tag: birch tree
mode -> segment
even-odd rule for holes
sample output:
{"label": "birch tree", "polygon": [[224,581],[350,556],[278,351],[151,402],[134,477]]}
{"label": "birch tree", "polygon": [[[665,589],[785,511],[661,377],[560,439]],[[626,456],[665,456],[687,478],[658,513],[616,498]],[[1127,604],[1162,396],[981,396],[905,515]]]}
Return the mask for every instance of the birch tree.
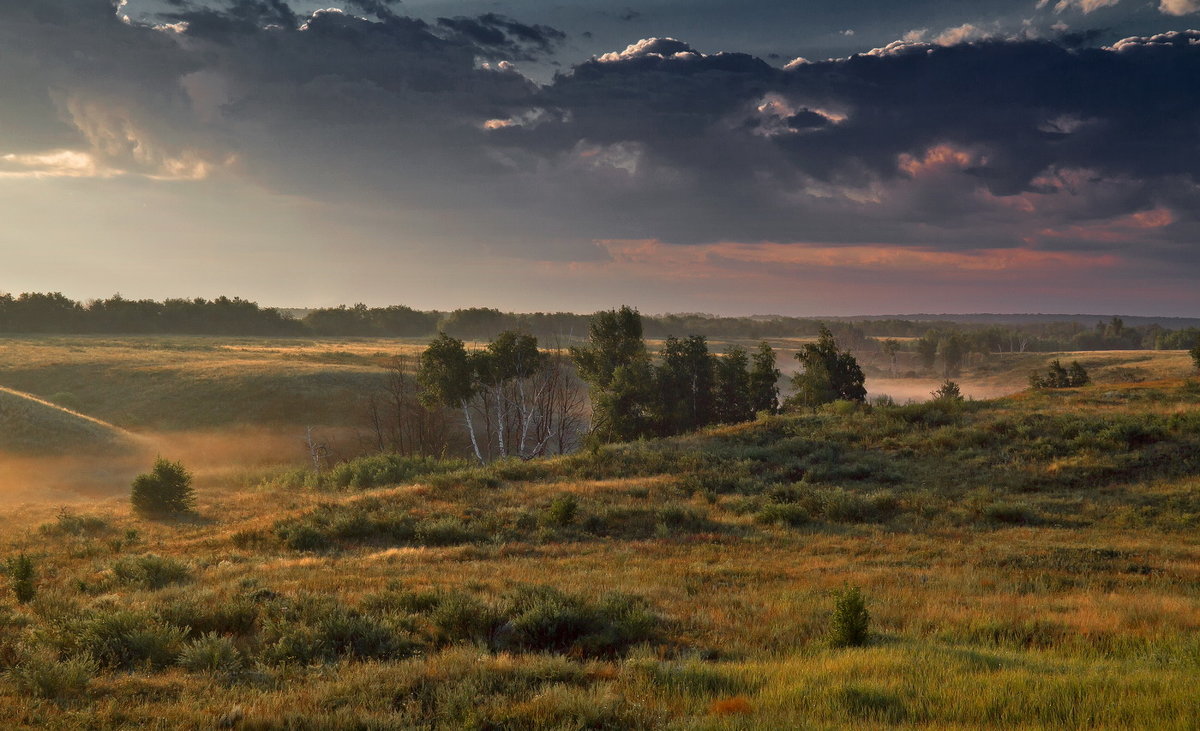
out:
{"label": "birch tree", "polygon": [[422,397],[427,404],[439,404],[461,410],[476,459],[482,464],[486,462],[476,434],[471,406],[477,392],[477,385],[475,369],[462,341],[441,332],[422,354],[418,371],[418,381],[422,387]]}

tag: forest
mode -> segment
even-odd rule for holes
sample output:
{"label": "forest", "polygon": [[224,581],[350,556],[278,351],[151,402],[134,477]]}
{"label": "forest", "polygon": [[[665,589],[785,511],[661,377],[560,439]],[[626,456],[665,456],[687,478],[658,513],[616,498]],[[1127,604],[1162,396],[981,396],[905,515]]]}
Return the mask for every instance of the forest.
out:
{"label": "forest", "polygon": [[[114,296],[80,303],[59,293],[0,294],[0,333],[256,335],[346,337],[427,337],[442,332],[459,339],[477,341],[491,339],[506,331],[524,332],[564,346],[586,338],[592,315],[569,313],[506,313],[494,308],[474,307],[446,311],[421,311],[405,306],[369,307],[363,304],[298,310],[266,307],[238,297],[149,300]],[[875,340],[894,338],[903,349],[924,353],[953,335],[957,340],[949,348],[967,353],[1187,349],[1200,341],[1200,327],[1170,328],[1154,323],[1132,327],[1117,316],[1084,323],[1078,316],[1065,316],[1059,321],[1037,320],[1003,324],[981,321],[881,319],[876,317],[819,319],[780,316],[726,317],[701,314],[642,315],[644,335],[655,340],[679,334],[754,340],[777,338],[817,337],[822,327],[828,327],[847,348],[877,347]]]}

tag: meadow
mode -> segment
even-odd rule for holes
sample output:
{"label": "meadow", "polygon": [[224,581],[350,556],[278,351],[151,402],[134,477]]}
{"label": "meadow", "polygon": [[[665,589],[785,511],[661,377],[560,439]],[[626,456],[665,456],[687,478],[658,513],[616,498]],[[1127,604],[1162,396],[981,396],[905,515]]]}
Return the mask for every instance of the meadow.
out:
{"label": "meadow", "polygon": [[[961,381],[1008,392],[994,399],[855,407],[849,402],[669,439],[592,448],[564,457],[472,467],[462,460],[353,455],[357,400],[390,355],[420,349],[416,341],[105,337],[7,339],[0,351],[0,385],[18,391],[0,403],[8,444],[0,556],[32,559],[35,595],[24,603],[11,591],[12,563],[0,603],[0,725],[17,728],[730,728],[1196,728],[1200,712],[1200,386],[1182,352],[1073,353],[1093,374],[1093,386],[1044,392],[1024,391],[1025,377],[1054,355],[1012,354],[969,365]],[[195,469],[198,503],[192,517],[153,521],[130,512],[128,471],[144,471],[156,452]],[[840,647],[830,636],[836,598],[853,585],[866,597],[871,634],[864,646]],[[306,465],[303,432],[310,425],[341,436],[347,460],[316,475]],[[923,390],[923,379],[893,379]]]}

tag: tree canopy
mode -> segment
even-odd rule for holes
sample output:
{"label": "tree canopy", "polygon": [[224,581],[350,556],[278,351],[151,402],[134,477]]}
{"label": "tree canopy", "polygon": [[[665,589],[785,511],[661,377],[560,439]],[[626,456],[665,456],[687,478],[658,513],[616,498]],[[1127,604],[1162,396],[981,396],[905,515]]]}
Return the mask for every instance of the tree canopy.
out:
{"label": "tree canopy", "polygon": [[865,377],[861,368],[852,354],[840,349],[829,328],[821,327],[817,342],[805,344],[795,357],[803,365],[803,370],[794,376],[793,383],[796,393],[792,398],[800,405],[812,407],[838,400],[863,402],[866,396]]}

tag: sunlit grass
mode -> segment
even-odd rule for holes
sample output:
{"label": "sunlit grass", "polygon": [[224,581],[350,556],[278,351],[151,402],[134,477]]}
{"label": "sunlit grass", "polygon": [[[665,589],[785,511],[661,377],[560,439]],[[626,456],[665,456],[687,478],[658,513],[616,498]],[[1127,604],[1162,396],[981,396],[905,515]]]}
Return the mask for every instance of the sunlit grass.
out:
{"label": "sunlit grass", "polygon": [[[37,594],[19,606],[4,581],[0,605],[0,725],[65,727],[162,726],[441,728],[764,728],[1192,728],[1200,710],[1193,680],[1200,674],[1200,463],[1200,391],[1156,353],[1143,380],[945,408],[924,405],[776,417],[672,440],[620,446],[542,461],[479,467],[372,461],[345,467],[346,479],[297,479],[295,458],[260,459],[246,444],[259,437],[269,455],[299,448],[300,433],[273,437],[258,424],[194,434],[184,463],[200,464],[196,516],[158,522],[133,515],[122,478],[106,496],[62,511],[56,498],[29,501],[0,513],[0,557],[24,553],[34,560]],[[104,377],[133,389],[137,369],[165,369],[181,391],[268,372],[285,380],[309,371],[366,372],[378,341],[332,342],[95,339],[95,351],[71,354],[80,338],[45,339],[28,355],[54,373],[54,360],[121,371]],[[507,600],[518,585],[551,587],[533,614],[538,623],[606,630],[597,607],[644,607],[658,619],[633,647],[584,643],[547,650],[514,642]],[[860,586],[870,614],[870,640],[863,648],[831,648],[828,633],[836,594]],[[287,544],[278,528],[306,524],[327,540],[309,547]],[[51,461],[28,458],[17,471],[35,486]],[[1087,368],[1129,367],[1134,354],[1113,354]],[[413,520],[390,533],[370,520]],[[640,598],[605,606],[614,594]],[[804,520],[763,519],[786,512]]]}

